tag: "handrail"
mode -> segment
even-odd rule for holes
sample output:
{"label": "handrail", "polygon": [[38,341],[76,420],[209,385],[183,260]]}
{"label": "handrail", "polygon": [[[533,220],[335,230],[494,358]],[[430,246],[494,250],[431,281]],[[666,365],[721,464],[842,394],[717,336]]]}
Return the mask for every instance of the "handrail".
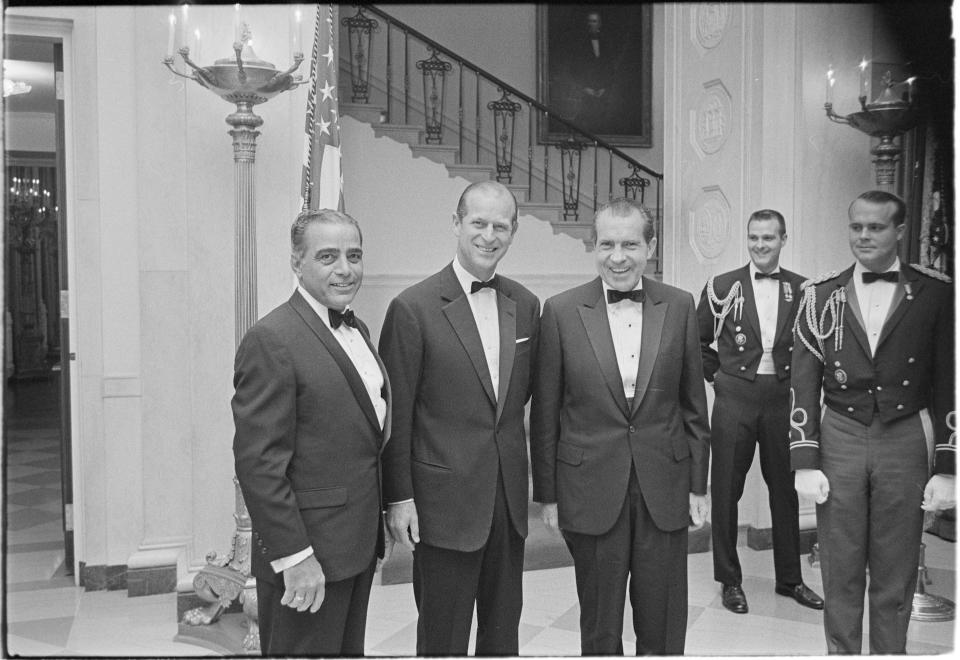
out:
{"label": "handrail", "polygon": [[362,5],[373,13],[427,44],[431,48],[443,53],[450,58],[482,75],[490,82],[538,109],[548,117],[552,117],[571,129],[624,160],[632,166],[659,180],[663,180],[663,174],[659,173],[640,163],[624,152],[588,131],[567,120],[536,100],[523,93],[481,67],[462,57],[453,51],[373,5]]}

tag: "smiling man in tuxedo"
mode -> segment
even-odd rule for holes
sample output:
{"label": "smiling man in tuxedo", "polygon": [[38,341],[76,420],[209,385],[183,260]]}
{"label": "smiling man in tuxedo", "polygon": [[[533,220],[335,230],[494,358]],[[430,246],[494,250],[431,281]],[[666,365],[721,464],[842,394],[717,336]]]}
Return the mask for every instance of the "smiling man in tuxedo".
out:
{"label": "smiling man in tuxedo", "polygon": [[385,370],[369,339],[368,329],[348,308],[360,288],[363,272],[361,231],[354,218],[334,210],[301,212],[291,228],[291,265],[299,284],[290,299],[262,318],[244,335],[236,354],[232,407],[235,424],[234,451],[236,473],[252,523],[251,572],[256,578],[261,649],[266,655],[323,656],[362,656],[368,599],[378,556],[383,556],[384,543],[381,507],[379,455],[389,434],[390,389]]}
{"label": "smiling man in tuxedo", "polygon": [[396,541],[414,550],[413,588],[418,609],[417,655],[467,655],[474,603],[477,611],[476,655],[518,655],[518,632],[521,607],[524,541],[527,531],[528,463],[523,409],[530,395],[532,358],[536,354],[539,300],[519,283],[494,273],[517,231],[517,203],[508,189],[497,182],[488,181],[469,185],[462,194],[452,220],[457,241],[456,257],[445,268],[403,292],[389,304],[379,346],[395,390],[391,441],[384,455],[384,488],[388,526]]}
{"label": "smiling man in tuxedo", "polygon": [[708,515],[706,495],[709,448],[709,429],[694,301],[691,294],[642,276],[648,259],[656,252],[653,218],[638,202],[621,198],[599,207],[594,222],[597,279],[548,299],[544,306],[531,418],[531,447],[535,501],[542,503],[542,517],[548,528],[561,531],[574,560],[579,603],[582,655],[622,654],[622,624],[628,579],[637,654],[683,654],[687,616],[687,544],[689,524],[702,525]]}

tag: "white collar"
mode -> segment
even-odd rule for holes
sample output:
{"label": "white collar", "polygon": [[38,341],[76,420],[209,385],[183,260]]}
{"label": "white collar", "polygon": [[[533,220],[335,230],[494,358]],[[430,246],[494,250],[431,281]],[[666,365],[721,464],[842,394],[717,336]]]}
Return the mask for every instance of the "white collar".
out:
{"label": "white collar", "polygon": [[[478,279],[466,270],[459,261],[459,257],[455,256],[452,263],[453,270],[462,288],[466,294],[471,294],[471,286],[473,282],[478,281]],[[484,281],[489,281],[493,279],[494,276]]]}
{"label": "white collar", "polygon": [[[334,329],[330,326],[329,315],[329,309],[314,298],[302,285],[298,284],[297,286],[297,290],[311,308],[318,316],[325,325],[332,331]],[[343,310],[344,312],[351,307],[347,305]]]}

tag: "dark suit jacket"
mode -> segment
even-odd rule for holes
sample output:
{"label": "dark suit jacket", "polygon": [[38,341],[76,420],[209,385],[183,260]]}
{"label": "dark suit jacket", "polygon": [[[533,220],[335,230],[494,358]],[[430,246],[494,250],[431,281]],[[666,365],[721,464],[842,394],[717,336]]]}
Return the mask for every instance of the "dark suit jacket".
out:
{"label": "dark suit jacket", "polygon": [[[763,351],[759,318],[748,264],[738,269],[714,277],[714,290],[719,299],[724,299],[735,282],[740,282],[744,303],[741,318],[737,320],[733,311],[726,316],[717,343],[717,349],[712,348],[715,320],[711,311],[705,286],[697,308],[701,349],[705,380],[712,383],[718,368],[729,375],[752,381],[756,379],[756,374]],[[778,380],[786,380],[790,374],[791,355],[793,348],[793,324],[802,294],[799,288],[805,277],[781,268],[781,279],[778,283],[779,293],[773,356]],[[736,341],[737,335],[742,335],[741,344]]]}
{"label": "dark suit jacket", "polygon": [[689,525],[689,493],[706,493],[709,452],[709,427],[694,303],[691,294],[645,277],[641,352],[632,409],[627,406],[609,325],[600,278],[549,299],[544,305],[531,418],[531,447],[535,501],[558,504],[560,526],[569,531],[598,535],[610,529],[622,508],[627,492],[632,458],[645,502],[656,525],[667,532]]}
{"label": "dark suit jacket", "polygon": [[494,392],[479,334],[467,298],[450,264],[438,273],[402,292],[388,307],[379,347],[394,388],[392,439],[383,456],[384,490],[386,503],[415,498],[422,541],[433,546],[462,551],[476,551],[486,542],[492,518],[499,466],[511,518],[518,533],[527,536],[528,464],[523,410],[531,389],[531,363],[537,347],[539,302],[530,291],[513,281],[498,275],[498,309],[500,332],[500,367],[498,396]]}
{"label": "dark suit jacket", "polygon": [[[934,472],[954,474],[955,468],[955,411],[954,312],[953,286],[903,265],[900,274],[899,283],[879,338],[876,353],[872,355],[852,280],[853,266],[832,278],[808,286],[818,321],[828,298],[836,289],[843,289],[847,300],[842,318],[843,337],[838,351],[834,334],[823,340],[825,363],[807,347],[820,352],[820,347],[810,331],[804,310],[798,318],[791,382],[793,409],[791,413],[791,467],[820,469],[821,387],[823,394],[823,403],[837,413],[869,425],[876,413],[885,424],[929,408],[934,428],[935,444]],[[831,317],[829,313],[826,324],[829,328]]]}
{"label": "dark suit jacket", "polygon": [[[368,568],[376,553],[382,555],[382,530],[380,502],[379,455],[390,428],[382,432],[361,377],[336,338],[297,291],[291,298],[256,323],[244,336],[236,355],[232,406],[236,430],[234,440],[235,470],[253,526],[252,573],[255,577],[282,584],[282,575],[275,574],[269,562],[312,547],[328,581],[338,581],[356,575]],[[367,329],[361,324],[360,331],[370,346]],[[389,404],[389,384],[383,393]]]}

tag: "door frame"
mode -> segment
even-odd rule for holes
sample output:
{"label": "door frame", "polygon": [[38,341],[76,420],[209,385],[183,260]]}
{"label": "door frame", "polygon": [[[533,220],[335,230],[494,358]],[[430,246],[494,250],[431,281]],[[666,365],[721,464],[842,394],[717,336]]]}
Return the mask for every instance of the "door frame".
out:
{"label": "door frame", "polygon": [[[6,13],[4,23],[4,34],[41,38],[62,44],[62,79],[56,82],[58,104],[62,99],[63,138],[63,175],[62,204],[66,211],[59,226],[61,254],[61,283],[65,278],[70,287],[66,293],[61,289],[61,330],[66,332],[62,337],[62,354],[75,355],[77,343],[77,244],[75,170],[75,151],[72,139],[75,134],[72,86],[74,68],[73,45],[73,20],[25,16]],[[63,512],[65,524],[65,543],[72,541],[72,548],[65,547],[65,557],[72,558],[74,582],[78,582],[80,574],[78,557],[84,556],[82,523],[83,499],[80,441],[83,437],[79,412],[81,373],[81,362],[72,358],[61,374],[68,374],[69,388],[61,388],[61,400],[65,391],[69,393],[69,420],[62,420],[61,439],[64,433],[69,433],[69,461],[61,460],[61,471],[66,477],[62,483],[71,483],[72,510]],[[68,517],[73,529],[69,531]]]}

